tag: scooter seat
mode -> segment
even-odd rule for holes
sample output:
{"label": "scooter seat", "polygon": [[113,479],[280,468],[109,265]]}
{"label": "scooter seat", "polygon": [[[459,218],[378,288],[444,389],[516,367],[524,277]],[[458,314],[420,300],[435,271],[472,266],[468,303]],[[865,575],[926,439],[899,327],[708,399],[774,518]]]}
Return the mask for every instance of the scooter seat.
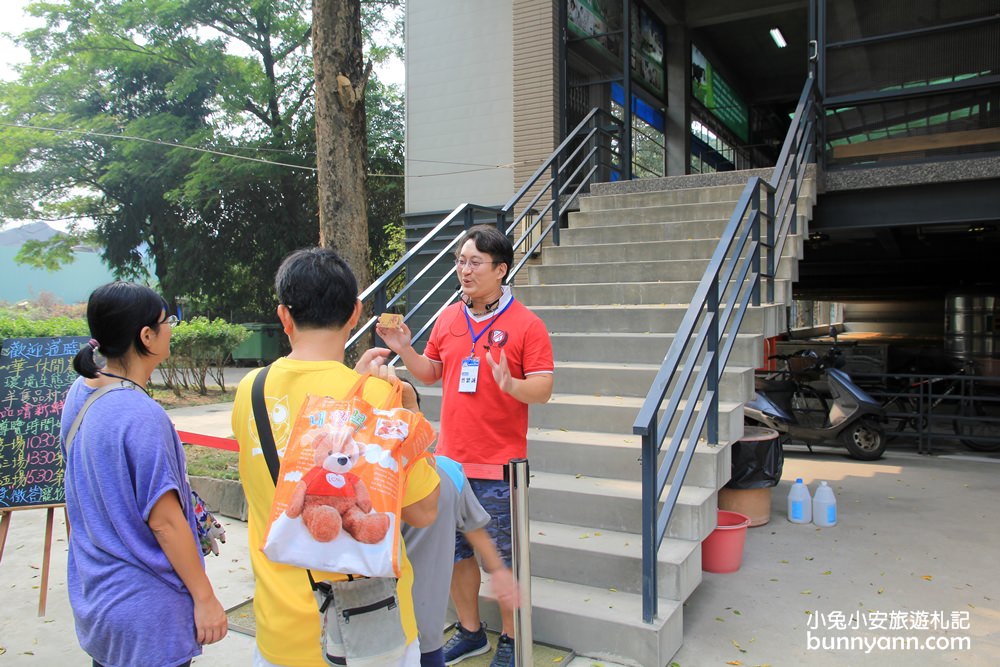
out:
{"label": "scooter seat", "polygon": [[774,393],[793,393],[797,387],[797,383],[791,380],[771,379],[760,377],[755,377],[754,387],[755,391],[759,391]]}

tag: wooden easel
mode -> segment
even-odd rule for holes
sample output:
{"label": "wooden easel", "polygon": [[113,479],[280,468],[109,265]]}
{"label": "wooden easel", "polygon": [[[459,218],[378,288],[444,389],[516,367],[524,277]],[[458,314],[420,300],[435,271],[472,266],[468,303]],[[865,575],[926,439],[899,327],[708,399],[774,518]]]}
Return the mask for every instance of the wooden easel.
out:
{"label": "wooden easel", "polygon": [[[43,558],[39,599],[38,616],[41,617],[45,615],[52,542],[55,508],[62,507],[65,511],[65,504],[46,505],[8,508],[0,511],[0,551],[0,562],[2,562],[4,548],[12,517],[14,511],[30,509],[47,509],[45,536],[43,550]],[[65,514],[66,527],[68,538],[70,529],[68,514]]]}

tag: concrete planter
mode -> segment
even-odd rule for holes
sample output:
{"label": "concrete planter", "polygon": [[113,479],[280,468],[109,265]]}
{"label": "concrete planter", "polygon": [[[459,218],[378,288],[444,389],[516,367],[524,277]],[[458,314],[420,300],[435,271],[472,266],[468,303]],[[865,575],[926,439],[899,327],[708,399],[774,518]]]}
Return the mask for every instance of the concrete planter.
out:
{"label": "concrete planter", "polygon": [[246,500],[241,483],[235,480],[225,480],[200,476],[190,476],[189,479],[192,489],[200,495],[210,510],[214,513],[243,521],[247,520],[248,512]]}

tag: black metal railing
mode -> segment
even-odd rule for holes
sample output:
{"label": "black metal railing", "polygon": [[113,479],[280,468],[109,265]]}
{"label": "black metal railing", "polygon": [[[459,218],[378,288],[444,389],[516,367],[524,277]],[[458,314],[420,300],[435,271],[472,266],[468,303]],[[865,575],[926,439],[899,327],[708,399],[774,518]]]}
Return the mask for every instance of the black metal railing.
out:
{"label": "black metal railing", "polygon": [[[719,382],[748,309],[761,303],[761,279],[765,280],[765,301],[773,302],[777,269],[788,234],[796,232],[797,201],[808,163],[814,161],[819,110],[814,78],[808,79],[800,96],[792,123],[770,180],[754,177],[747,183],[633,425],[633,432],[642,438],[642,521],[643,621],[652,623],[657,613],[657,554],[699,440],[718,443],[719,427]],[[668,447],[661,465],[656,464],[664,443]],[[662,509],[658,509],[660,498],[669,485]]]}
{"label": "black metal railing", "polygon": [[[621,122],[605,111],[594,107],[504,206],[495,207],[466,203],[455,208],[359,296],[370,315],[348,340],[348,349],[372,333],[379,314],[388,310],[405,310],[404,322],[421,321],[422,325],[412,337],[414,342],[420,340],[430,329],[437,318],[459,295],[452,264],[455,249],[465,230],[486,216],[495,221],[497,227],[513,238],[515,261],[505,281],[510,284],[526,262],[534,256],[545,241],[558,245],[560,224],[579,196],[588,191],[591,184],[620,169]],[[441,245],[432,258],[423,265],[424,254]],[[430,315],[426,314],[434,307],[438,308]]]}
{"label": "black metal railing", "polygon": [[933,454],[933,443],[959,442],[971,451],[992,452],[1000,451],[1000,377],[974,375],[974,365],[970,363],[952,374],[900,373],[879,374],[865,373],[853,373],[851,377],[885,408],[886,435],[889,439],[904,438],[916,439],[919,454]]}

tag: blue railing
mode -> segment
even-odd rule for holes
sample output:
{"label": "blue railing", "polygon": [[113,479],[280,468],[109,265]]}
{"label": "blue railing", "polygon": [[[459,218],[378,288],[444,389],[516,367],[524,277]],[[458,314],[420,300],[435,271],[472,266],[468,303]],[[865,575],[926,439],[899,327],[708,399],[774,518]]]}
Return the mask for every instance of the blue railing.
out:
{"label": "blue railing", "polygon": [[[378,315],[389,310],[405,310],[404,322],[425,321],[412,338],[415,343],[428,332],[437,318],[459,295],[452,263],[455,249],[465,230],[486,215],[514,241],[515,264],[509,272],[506,282],[511,283],[524,264],[536,253],[546,239],[559,246],[559,224],[581,193],[589,191],[589,185],[620,169],[621,121],[596,108],[590,111],[511,199],[502,208],[466,203],[457,207],[399,259],[394,265],[359,296],[370,315],[347,342],[348,350],[373,331]],[[443,243],[430,260],[422,265],[424,253]],[[416,288],[428,290],[413,304]],[[426,313],[443,299],[443,303],[428,318]]]}
{"label": "blue railing", "polygon": [[[699,440],[717,443],[719,431],[719,383],[748,307],[761,304],[761,278],[764,282],[766,302],[773,302],[778,263],[789,232],[796,233],[797,200],[808,163],[815,158],[818,104],[814,79],[809,78],[802,92],[790,127],[770,181],[755,176],[748,181],[633,425],[633,432],[642,437],[642,523],[643,621],[652,623],[658,611],[657,555]],[[665,443],[668,448],[661,464],[657,466],[658,457]],[[669,485],[662,509],[658,509],[661,497]]]}

